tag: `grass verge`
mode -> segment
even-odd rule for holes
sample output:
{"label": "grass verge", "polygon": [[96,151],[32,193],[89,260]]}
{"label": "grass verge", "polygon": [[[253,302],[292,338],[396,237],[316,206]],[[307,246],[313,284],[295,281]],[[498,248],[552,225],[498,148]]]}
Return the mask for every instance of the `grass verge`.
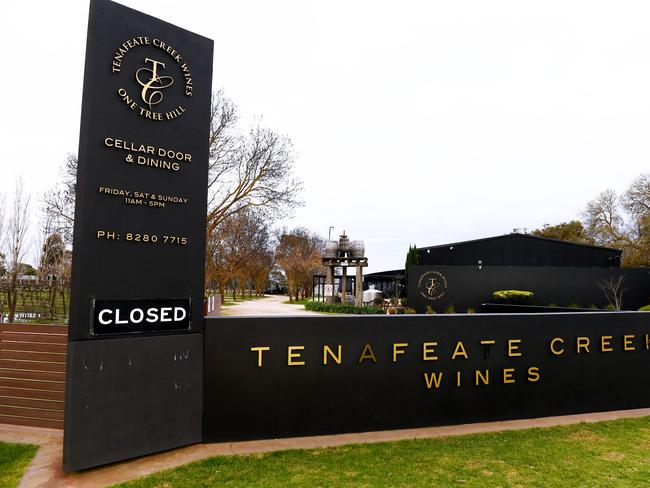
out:
{"label": "grass verge", "polygon": [[384,314],[385,312],[381,307],[367,306],[358,307],[350,304],[336,303],[332,304],[324,302],[309,301],[309,302],[305,304],[305,309],[310,311],[343,314]]}
{"label": "grass verge", "polygon": [[25,469],[36,453],[38,446],[26,444],[4,443],[0,442],[0,488],[12,488],[17,486],[23,475]]}
{"label": "grass verge", "polygon": [[284,304],[299,305],[303,305],[303,306],[308,303],[314,301],[310,298],[306,298],[306,299],[295,300],[291,301],[287,300],[282,303]]}
{"label": "grass verge", "polygon": [[212,486],[273,488],[278,487],[428,487],[432,486],[495,487],[603,487],[613,488],[650,486],[650,417],[596,423],[450,437],[371,444],[359,444],[327,449],[293,450],[258,455],[214,457],[119,485],[128,488]]}

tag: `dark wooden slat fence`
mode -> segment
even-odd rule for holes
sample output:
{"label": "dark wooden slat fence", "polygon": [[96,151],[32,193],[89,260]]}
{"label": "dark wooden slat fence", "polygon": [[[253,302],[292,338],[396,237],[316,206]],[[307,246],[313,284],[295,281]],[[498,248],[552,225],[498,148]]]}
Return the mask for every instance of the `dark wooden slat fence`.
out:
{"label": "dark wooden slat fence", "polygon": [[66,358],[68,327],[63,325],[0,324],[0,423],[63,429]]}

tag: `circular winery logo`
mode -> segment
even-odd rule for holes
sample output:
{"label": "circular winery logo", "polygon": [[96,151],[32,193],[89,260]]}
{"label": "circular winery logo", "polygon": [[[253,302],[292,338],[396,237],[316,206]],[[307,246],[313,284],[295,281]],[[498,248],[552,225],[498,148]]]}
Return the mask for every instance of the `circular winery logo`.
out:
{"label": "circular winery logo", "polygon": [[448,285],[446,277],[441,272],[432,270],[423,273],[418,280],[418,289],[421,296],[430,301],[435,301],[441,298],[445,295]]}
{"label": "circular winery logo", "polygon": [[138,36],[127,40],[115,51],[111,64],[111,72],[120,79],[120,85],[115,93],[126,107],[141,117],[154,121],[167,121],[176,119],[185,113],[186,108],[183,104],[184,97],[191,97],[193,92],[192,75],[188,64],[176,48],[163,40],[146,36]]}

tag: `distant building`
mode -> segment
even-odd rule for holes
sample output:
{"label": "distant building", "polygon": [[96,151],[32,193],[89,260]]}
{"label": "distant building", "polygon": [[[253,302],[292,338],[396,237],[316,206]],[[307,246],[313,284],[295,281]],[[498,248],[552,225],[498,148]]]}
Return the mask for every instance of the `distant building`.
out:
{"label": "distant building", "polygon": [[505,235],[427,247],[417,248],[421,265],[449,265],[522,266],[597,267],[620,267],[621,256],[622,250],[570,242],[534,236],[529,234],[513,233]]}
{"label": "distant building", "polygon": [[408,304],[419,312],[431,311],[442,312],[452,310],[456,312],[479,311],[482,303],[490,302],[494,291],[506,289],[528,290],[534,293],[533,303],[540,306],[556,305],[562,307],[605,308],[609,302],[602,289],[603,282],[624,276],[623,309],[634,310],[650,302],[650,269],[620,268],[622,250],[557,240],[519,233],[505,235],[418,248],[420,265],[409,268],[407,284],[405,270],[393,270],[367,274],[364,278],[365,288],[371,284],[394,297],[396,289],[401,292],[399,296],[408,296]]}

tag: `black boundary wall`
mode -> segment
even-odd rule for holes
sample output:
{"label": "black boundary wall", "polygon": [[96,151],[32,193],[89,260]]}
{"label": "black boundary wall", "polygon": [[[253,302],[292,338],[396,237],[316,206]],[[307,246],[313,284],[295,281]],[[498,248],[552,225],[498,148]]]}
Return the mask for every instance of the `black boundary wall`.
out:
{"label": "black boundary wall", "polygon": [[[650,377],[645,373],[650,363],[650,312],[597,312],[593,313],[369,316],[329,317],[222,318],[206,320],[204,394],[204,440],[210,442],[329,434],[455,424],[650,407]],[[324,346],[329,346],[336,355],[341,345],[341,364],[337,364],[328,352],[328,364],[323,364]],[[476,370],[489,377],[489,384],[476,383]],[[559,354],[552,354],[551,344]],[[424,361],[424,347],[429,360]]]}
{"label": "black boundary wall", "polygon": [[[583,308],[588,308],[595,304],[597,308],[605,308],[609,301],[597,283],[624,276],[623,310],[637,310],[642,306],[650,303],[650,268],[557,267],[517,266],[431,266],[420,265],[409,267],[408,280],[408,304],[420,313],[425,313],[428,306],[438,314],[453,306],[455,313],[464,313],[470,308],[478,312],[482,303],[491,302],[493,291],[513,289],[530,291],[534,293],[532,305],[548,306],[553,304],[564,308],[574,303]],[[429,292],[432,278],[435,287]]]}

